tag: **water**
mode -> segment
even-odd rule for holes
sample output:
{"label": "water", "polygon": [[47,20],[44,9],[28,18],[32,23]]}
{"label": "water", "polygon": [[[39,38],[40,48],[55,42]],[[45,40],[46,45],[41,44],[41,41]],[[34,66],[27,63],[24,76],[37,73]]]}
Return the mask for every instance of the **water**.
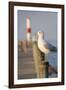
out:
{"label": "water", "polygon": [[[58,62],[57,57],[57,52],[50,52],[48,55],[48,60],[49,62],[53,67],[57,68],[57,60]],[[54,46],[57,48],[57,41],[55,40],[53,41],[47,41],[49,42]]]}

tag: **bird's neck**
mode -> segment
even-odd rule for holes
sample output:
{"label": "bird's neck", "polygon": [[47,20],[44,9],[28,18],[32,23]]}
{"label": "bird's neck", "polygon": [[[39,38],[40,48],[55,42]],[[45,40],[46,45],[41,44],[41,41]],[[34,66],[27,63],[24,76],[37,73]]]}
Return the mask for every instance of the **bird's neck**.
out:
{"label": "bird's neck", "polygon": [[43,40],[44,39],[41,35],[40,37],[39,35],[38,40]]}
{"label": "bird's neck", "polygon": [[41,44],[42,43],[43,45],[44,41],[43,37],[39,37],[38,40],[38,44]]}

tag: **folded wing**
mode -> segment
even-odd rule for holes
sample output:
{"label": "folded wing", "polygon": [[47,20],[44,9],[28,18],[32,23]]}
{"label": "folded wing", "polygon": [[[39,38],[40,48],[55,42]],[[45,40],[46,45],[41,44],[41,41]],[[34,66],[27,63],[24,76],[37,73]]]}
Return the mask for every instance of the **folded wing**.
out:
{"label": "folded wing", "polygon": [[47,42],[44,44],[45,48],[46,48],[53,52],[56,52],[57,50],[57,48],[49,43]]}

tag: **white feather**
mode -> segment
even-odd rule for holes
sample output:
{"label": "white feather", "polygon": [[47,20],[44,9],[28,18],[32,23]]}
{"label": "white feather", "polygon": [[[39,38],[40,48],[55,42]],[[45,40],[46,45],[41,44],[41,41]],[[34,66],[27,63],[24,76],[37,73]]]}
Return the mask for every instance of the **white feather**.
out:
{"label": "white feather", "polygon": [[43,39],[44,35],[43,34],[45,33],[41,32],[38,32],[38,47],[40,51],[46,54],[47,54],[51,51],[49,49],[45,47],[46,43]]}

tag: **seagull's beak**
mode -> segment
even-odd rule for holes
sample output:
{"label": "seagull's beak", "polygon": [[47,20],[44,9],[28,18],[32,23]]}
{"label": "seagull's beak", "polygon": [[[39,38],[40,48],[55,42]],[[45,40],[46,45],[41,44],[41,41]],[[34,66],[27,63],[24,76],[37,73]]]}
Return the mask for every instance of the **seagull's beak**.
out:
{"label": "seagull's beak", "polygon": [[36,34],[37,40],[38,38],[41,33],[42,32],[37,32]]}
{"label": "seagull's beak", "polygon": [[39,36],[41,33],[42,32],[37,32],[37,36]]}

